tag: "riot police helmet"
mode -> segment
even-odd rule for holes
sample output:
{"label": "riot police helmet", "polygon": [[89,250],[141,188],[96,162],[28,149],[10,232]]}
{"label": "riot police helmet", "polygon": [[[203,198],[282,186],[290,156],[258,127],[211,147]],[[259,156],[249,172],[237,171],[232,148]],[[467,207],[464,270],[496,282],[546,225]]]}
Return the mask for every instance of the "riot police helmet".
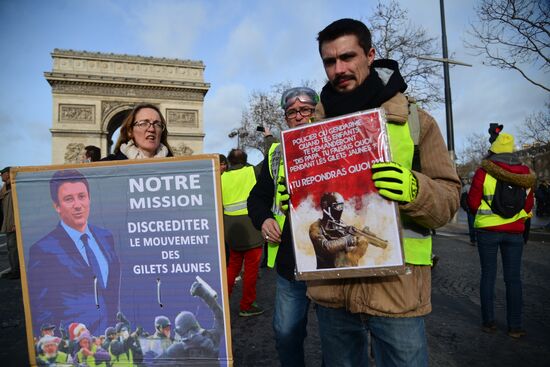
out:
{"label": "riot police helmet", "polygon": [[164,316],[160,315],[162,316],[157,316],[155,319],[155,329],[160,332],[161,331],[165,328],[171,326],[171,323],[168,317]]}
{"label": "riot police helmet", "polygon": [[190,312],[186,311],[182,311],[176,316],[175,323],[175,332],[182,338],[187,338],[190,334],[194,334],[199,331],[201,328],[196,319],[194,315]]}
{"label": "riot police helmet", "polygon": [[109,347],[110,351],[110,353],[116,357],[124,353],[125,352],[124,343],[118,340],[114,340],[116,341],[111,342]]}
{"label": "riot police helmet", "polygon": [[105,330],[105,334],[108,338],[116,335],[116,330],[115,328],[111,326],[112,327],[107,327]]}
{"label": "riot police helmet", "polygon": [[321,198],[320,204],[324,214],[323,215],[324,219],[327,215],[331,219],[338,222],[342,216],[344,205],[344,198],[340,193],[336,192],[328,192],[323,194]]}

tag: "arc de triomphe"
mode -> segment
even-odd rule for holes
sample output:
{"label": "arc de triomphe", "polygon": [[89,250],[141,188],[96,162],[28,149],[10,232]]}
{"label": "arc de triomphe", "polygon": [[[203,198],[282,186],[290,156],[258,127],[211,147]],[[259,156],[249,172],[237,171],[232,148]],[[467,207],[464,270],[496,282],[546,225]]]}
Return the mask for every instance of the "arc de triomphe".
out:
{"label": "arc de triomphe", "polygon": [[102,156],[106,156],[117,141],[112,141],[114,131],[118,129],[130,110],[138,103],[147,102],[157,105],[165,116],[169,133],[169,142],[176,155],[187,155],[202,153],[204,136],[203,121],[203,102],[210,85],[204,82],[203,74],[205,67],[201,61],[183,60],[54,49],[52,53],[53,67],[51,72],[45,72],[45,78],[52,87],[53,103],[52,144],[52,164],[69,163],[78,163],[84,146],[93,145],[101,148]]}

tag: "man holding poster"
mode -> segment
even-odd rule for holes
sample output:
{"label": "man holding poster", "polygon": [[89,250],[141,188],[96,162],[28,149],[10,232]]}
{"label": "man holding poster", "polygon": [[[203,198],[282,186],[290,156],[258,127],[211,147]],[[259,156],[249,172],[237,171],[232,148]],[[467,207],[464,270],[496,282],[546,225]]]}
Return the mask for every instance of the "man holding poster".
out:
{"label": "man holding poster", "polygon": [[50,181],[50,191],[54,209],[58,213],[60,221],[54,229],[31,247],[27,266],[29,290],[32,306],[33,326],[36,331],[45,323],[58,324],[69,324],[74,322],[83,323],[92,335],[99,336],[106,328],[114,323],[119,304],[120,265],[115,249],[113,236],[110,231],[87,223],[90,212],[90,193],[87,179],[77,170],[61,170],[54,173]]}
{"label": "man holding poster", "polygon": [[444,142],[435,120],[423,110],[418,110],[419,138],[417,142],[410,132],[416,131],[409,116],[409,104],[404,92],[407,86],[399,72],[397,64],[394,60],[374,60],[375,54],[369,29],[360,20],[342,19],[332,23],[319,33],[318,38],[320,55],[329,81],[321,92],[321,103],[327,118],[379,107],[384,107],[388,121],[387,126],[393,162],[376,163],[372,167],[374,185],[385,199],[398,203],[403,230],[405,259],[408,271],[403,275],[364,278],[308,281],[308,296],[318,304],[317,310],[323,353],[323,361],[327,366],[340,365],[368,366],[368,335],[370,331],[377,366],[427,366],[428,358],[423,316],[431,312],[431,243],[430,230],[446,224],[453,216],[459,205],[460,182],[446,150]]}
{"label": "man holding poster", "polygon": [[[305,282],[295,280],[294,273],[296,265],[293,250],[292,239],[289,222],[286,218],[289,197],[284,182],[284,171],[281,145],[277,143],[271,145],[256,184],[248,197],[248,213],[255,227],[261,230],[268,244],[268,266],[273,267],[276,261],[277,276],[275,306],[273,321],[277,352],[282,366],[305,366],[303,343],[306,336],[307,316],[310,301],[306,295],[306,287]],[[291,128],[306,124],[312,120],[319,98],[316,92],[309,88],[299,87],[287,90],[282,94],[281,105],[284,111],[286,124]]]}

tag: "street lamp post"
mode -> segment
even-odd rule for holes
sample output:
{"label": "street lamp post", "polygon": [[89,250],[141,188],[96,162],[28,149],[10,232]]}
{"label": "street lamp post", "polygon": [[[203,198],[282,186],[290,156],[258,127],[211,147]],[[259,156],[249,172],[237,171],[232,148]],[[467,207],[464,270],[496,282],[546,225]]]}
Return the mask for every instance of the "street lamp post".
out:
{"label": "street lamp post", "polygon": [[229,138],[235,138],[233,137],[237,136],[237,148],[239,149],[243,148],[241,146],[241,139],[244,139],[247,135],[248,137],[248,133],[245,128],[242,127],[238,129],[233,129],[228,135]]}
{"label": "street lamp post", "polygon": [[442,50],[443,58],[436,58],[424,56],[418,56],[419,59],[434,61],[443,63],[444,79],[445,106],[446,110],[446,125],[447,145],[450,157],[454,164],[456,158],[454,144],[454,130],[453,126],[452,103],[449,69],[449,64],[453,64],[471,67],[472,65],[457,61],[448,58],[447,40],[446,33],[445,17],[444,4],[444,0],[440,0],[440,10],[442,33]]}
{"label": "street lamp post", "polygon": [[[453,126],[452,103],[450,82],[449,73],[449,65],[448,61],[443,63],[444,77],[444,85],[446,114],[447,134],[447,142],[448,150],[450,154],[453,161],[455,161],[454,146],[454,133]],[[448,55],[446,31],[445,18],[444,4],[444,0],[440,0],[440,11],[442,34],[442,54],[444,59],[448,59]]]}

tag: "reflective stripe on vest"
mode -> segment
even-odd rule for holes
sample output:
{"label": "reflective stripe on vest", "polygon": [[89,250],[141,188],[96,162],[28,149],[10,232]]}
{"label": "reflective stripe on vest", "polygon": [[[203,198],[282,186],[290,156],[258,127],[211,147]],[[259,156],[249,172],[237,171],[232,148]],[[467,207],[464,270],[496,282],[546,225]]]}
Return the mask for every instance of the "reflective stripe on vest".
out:
{"label": "reflective stripe on vest", "polygon": [[[286,217],[280,208],[281,199],[280,198],[281,194],[277,191],[278,181],[280,177],[285,178],[284,170],[281,147],[280,148],[280,143],[275,143],[271,145],[268,154],[269,171],[274,183],[274,199],[272,207],[272,212],[282,232]],[[279,247],[279,243],[268,242],[267,265],[268,267],[273,268],[275,263],[276,258]]]}
{"label": "reflective stripe on vest", "polygon": [[222,185],[222,199],[224,211],[224,214],[231,216],[246,215],[248,214],[247,207],[247,199],[256,182],[254,167],[250,166],[246,166],[236,170],[230,170],[223,173],[221,177]]}
{"label": "reflective stripe on vest", "polygon": [[[414,225],[401,216],[401,220],[403,227],[405,262],[410,264],[419,265],[432,265],[432,239],[429,234],[429,230],[424,229],[425,234],[413,229]],[[414,153],[414,143],[411,137],[409,129],[408,122],[404,124],[397,124],[389,122],[386,125],[391,149],[392,161],[396,162],[406,168],[411,169]]]}
{"label": "reflective stripe on vest", "polygon": [[491,205],[496,188],[497,179],[486,173],[483,185],[483,196],[479,207],[475,217],[474,224],[474,228],[481,228],[497,226],[514,222],[528,216],[527,212],[523,209],[513,217],[509,218],[504,218],[499,215],[492,212]]}
{"label": "reflective stripe on vest", "polygon": [[[66,363],[68,362],[68,354],[58,351],[56,357],[54,361],[55,364],[59,364],[64,365],[62,364],[68,365],[72,365],[72,363],[70,364]],[[46,363],[43,365],[50,365],[49,359],[45,356],[40,354],[37,358],[42,360]]]}

